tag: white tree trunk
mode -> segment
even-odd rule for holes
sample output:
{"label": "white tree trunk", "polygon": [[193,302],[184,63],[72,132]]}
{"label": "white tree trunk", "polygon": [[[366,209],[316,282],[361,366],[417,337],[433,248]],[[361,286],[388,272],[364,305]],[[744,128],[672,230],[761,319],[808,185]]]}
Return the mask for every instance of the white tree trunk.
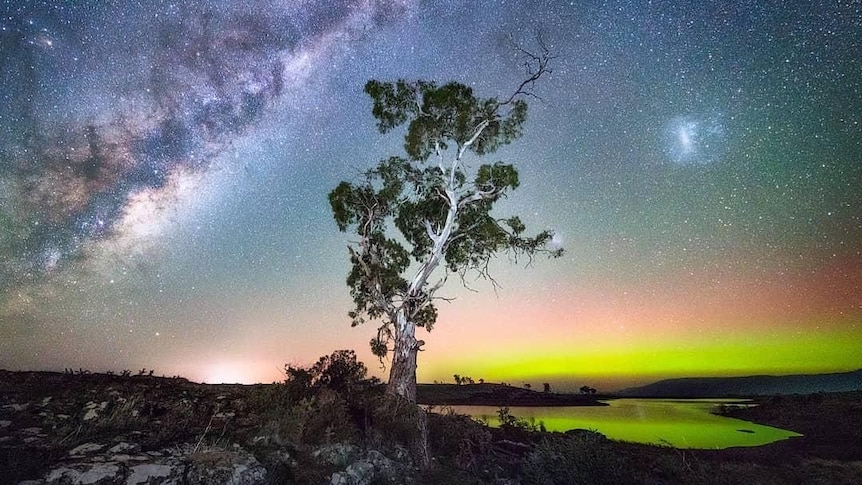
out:
{"label": "white tree trunk", "polygon": [[415,337],[416,324],[409,320],[406,314],[406,309],[402,307],[396,314],[393,359],[387,388],[387,392],[403,397],[412,403],[416,403],[416,376],[417,356],[420,344]]}

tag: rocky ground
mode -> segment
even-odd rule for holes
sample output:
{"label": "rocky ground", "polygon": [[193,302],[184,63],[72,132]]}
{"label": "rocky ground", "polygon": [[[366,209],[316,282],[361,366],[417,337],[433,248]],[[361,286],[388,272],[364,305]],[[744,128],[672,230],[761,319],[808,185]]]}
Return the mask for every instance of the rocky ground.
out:
{"label": "rocky ground", "polygon": [[379,385],[358,377],[344,379],[342,362],[334,357],[324,365],[283,384],[247,386],[195,384],[179,378],[78,373],[0,372],[0,484],[271,484],[291,483],[364,484],[439,483],[444,484],[697,483],[862,483],[862,394],[796,396],[764,400],[758,408],[726,410],[735,416],[802,432],[807,436],[760,447],[722,450],[685,450],[611,441],[594,432],[541,433],[516,420],[500,429],[492,429],[461,416],[432,414],[427,417],[427,454],[431,456],[430,468],[416,466],[423,450],[417,448],[416,411],[385,397]]}
{"label": "rocky ground", "polygon": [[291,482],[303,474],[291,469],[311,460],[315,473],[308,478],[326,478],[327,483],[357,483],[377,475],[383,476],[407,467],[406,452],[398,463],[373,450],[362,453],[356,445],[336,442],[301,451],[304,456],[293,456],[281,429],[266,413],[259,393],[263,386],[205,385],[191,383],[183,379],[142,376],[73,375],[57,373],[0,371],[0,479],[0,483],[53,484],[202,484],[221,483],[246,484]]}

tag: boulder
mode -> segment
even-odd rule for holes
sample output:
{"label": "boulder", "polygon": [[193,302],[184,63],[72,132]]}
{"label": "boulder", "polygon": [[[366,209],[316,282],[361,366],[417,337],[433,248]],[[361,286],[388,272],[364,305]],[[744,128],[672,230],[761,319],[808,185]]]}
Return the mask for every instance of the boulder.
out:
{"label": "boulder", "polygon": [[369,450],[364,457],[353,462],[342,471],[334,473],[330,478],[330,485],[368,485],[372,483],[380,483],[401,484],[409,482],[412,470],[410,466],[390,459],[377,450]]}
{"label": "boulder", "polygon": [[345,467],[356,459],[358,455],[358,448],[354,445],[343,443],[334,443],[334,444],[323,446],[312,452],[313,457],[320,462],[330,464],[340,468]]}
{"label": "boulder", "polygon": [[190,445],[174,448],[168,448],[155,452],[140,453],[138,444],[122,442],[103,452],[105,446],[93,443],[88,443],[78,446],[64,464],[49,471],[39,483],[45,485],[162,485],[209,485],[213,484],[236,485],[253,485],[266,483],[266,469],[249,453],[237,445],[230,447],[205,447],[197,450]]}

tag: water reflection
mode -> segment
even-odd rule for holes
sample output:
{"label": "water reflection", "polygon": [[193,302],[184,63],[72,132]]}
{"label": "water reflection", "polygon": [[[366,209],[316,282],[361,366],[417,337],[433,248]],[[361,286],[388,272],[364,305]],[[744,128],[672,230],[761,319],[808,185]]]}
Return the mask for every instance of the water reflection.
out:
{"label": "water reflection", "polygon": [[[680,448],[722,448],[746,446],[757,446],[801,435],[795,432],[712,414],[717,406],[740,402],[738,400],[718,399],[678,400],[654,399],[617,399],[606,401],[610,406],[594,407],[513,407],[509,409],[510,414],[537,424],[542,423],[548,431],[565,431],[573,429],[587,429],[597,431],[612,439],[644,443],[669,445]],[[489,406],[451,406],[458,414],[465,414],[494,426],[499,425],[498,408]]]}

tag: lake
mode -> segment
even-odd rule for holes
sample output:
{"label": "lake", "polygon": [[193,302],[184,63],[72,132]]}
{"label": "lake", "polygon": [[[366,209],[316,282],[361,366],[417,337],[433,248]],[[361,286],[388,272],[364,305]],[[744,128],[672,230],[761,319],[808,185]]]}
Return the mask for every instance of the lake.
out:
{"label": "lake", "polygon": [[[752,423],[738,419],[715,415],[710,412],[722,404],[741,402],[727,399],[615,399],[606,401],[610,406],[547,407],[510,407],[510,414],[537,424],[542,423],[548,431],[565,431],[573,429],[585,429],[597,431],[612,439],[642,443],[670,445],[679,448],[696,448],[713,449],[758,446],[801,435],[795,432]],[[465,414],[494,426],[500,425],[497,414],[499,408],[490,406],[450,406],[456,413]]]}

